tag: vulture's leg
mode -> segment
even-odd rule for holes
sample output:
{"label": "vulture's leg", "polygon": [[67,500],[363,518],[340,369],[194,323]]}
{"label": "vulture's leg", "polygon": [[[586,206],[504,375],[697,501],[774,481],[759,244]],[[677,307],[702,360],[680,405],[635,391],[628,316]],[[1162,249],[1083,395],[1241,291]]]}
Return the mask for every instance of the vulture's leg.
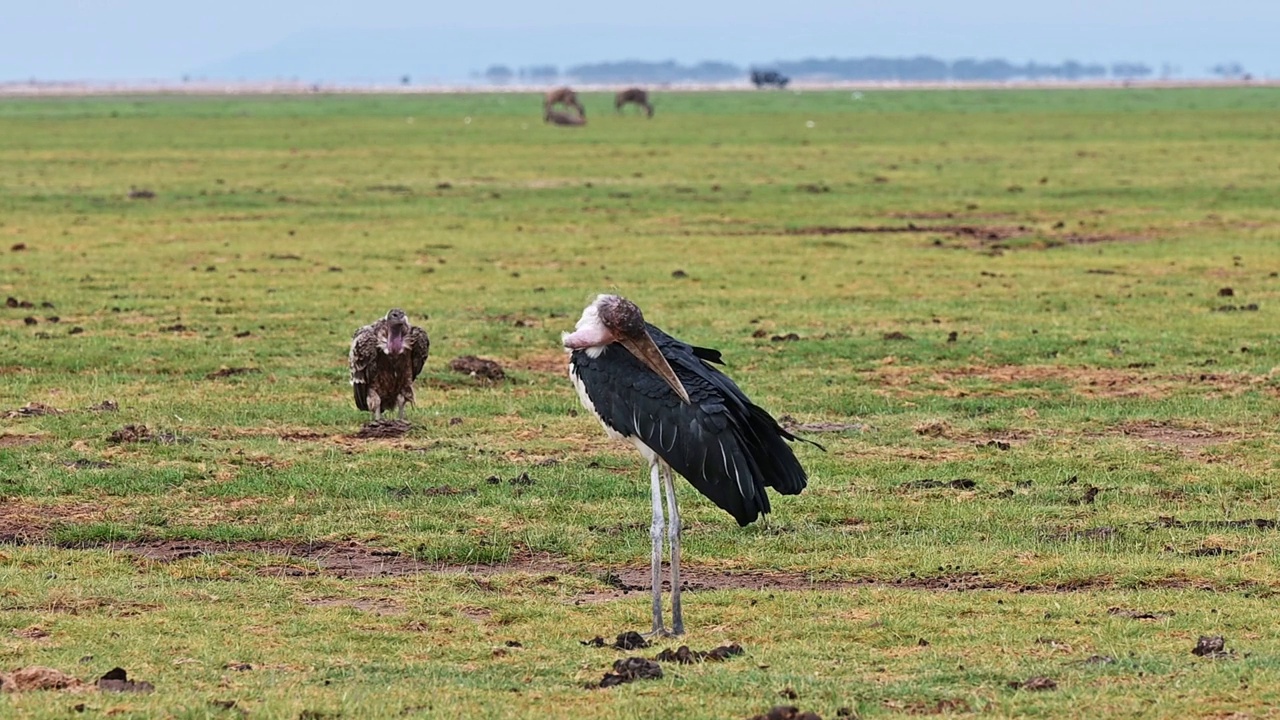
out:
{"label": "vulture's leg", "polygon": [[655,458],[650,465],[651,483],[652,523],[650,531],[652,545],[652,618],[653,616],[651,635],[662,636],[666,634],[662,618],[661,573],[664,518],[661,493],[661,483],[659,471],[659,461]]}
{"label": "vulture's leg", "polygon": [[670,572],[672,595],[673,621],[671,635],[680,635],[684,632],[683,627],[681,597],[680,562],[681,553],[680,544],[681,521],[679,515],[671,468],[664,462],[661,467],[667,500],[668,516],[667,528],[670,547]]}
{"label": "vulture's leg", "polygon": [[405,421],[405,411],[406,399],[402,394],[397,397],[397,404],[398,420]]}
{"label": "vulture's leg", "polygon": [[382,412],[381,405],[381,398],[379,394],[371,389],[370,390],[367,397],[367,403],[369,408],[373,415],[373,421],[380,421]]}

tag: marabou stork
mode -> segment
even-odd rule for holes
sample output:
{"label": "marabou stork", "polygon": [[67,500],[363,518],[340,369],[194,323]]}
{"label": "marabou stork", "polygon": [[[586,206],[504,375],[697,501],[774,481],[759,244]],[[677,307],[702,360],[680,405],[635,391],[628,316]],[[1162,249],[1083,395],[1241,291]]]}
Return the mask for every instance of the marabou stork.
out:
{"label": "marabou stork", "polygon": [[357,409],[373,412],[373,420],[380,420],[384,409],[395,408],[400,420],[404,420],[404,406],[414,402],[414,381],[421,372],[428,357],[430,342],[425,330],[411,325],[403,310],[394,307],[380,320],[360,328],[354,333],[349,352],[350,379]]}
{"label": "marabou stork", "polygon": [[573,332],[563,334],[562,343],[570,353],[569,372],[584,407],[598,418],[608,436],[632,443],[649,464],[652,508],[652,634],[666,635],[662,616],[661,579],[664,485],[667,504],[673,617],[671,635],[683,633],[679,572],[681,527],[672,477],[672,469],[690,481],[696,489],[745,526],[771,510],[766,486],[786,495],[798,494],[806,487],[807,474],[785,441],[801,440],[783,429],[766,411],[752,403],[734,382],[710,364],[722,364],[720,351],[688,345],[646,322],[638,306],[622,297],[601,294],[585,309]]}

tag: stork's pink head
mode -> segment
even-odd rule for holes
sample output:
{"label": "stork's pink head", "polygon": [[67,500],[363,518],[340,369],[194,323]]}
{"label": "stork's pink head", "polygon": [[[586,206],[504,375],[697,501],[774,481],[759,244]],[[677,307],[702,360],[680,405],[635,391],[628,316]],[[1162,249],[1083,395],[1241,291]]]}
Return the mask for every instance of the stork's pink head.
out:
{"label": "stork's pink head", "polygon": [[613,343],[619,344],[659,376],[687,403],[689,399],[687,392],[649,333],[642,312],[634,303],[619,296],[602,294],[586,307],[573,332],[562,334],[562,343],[566,349],[587,351],[592,357],[597,356]]}

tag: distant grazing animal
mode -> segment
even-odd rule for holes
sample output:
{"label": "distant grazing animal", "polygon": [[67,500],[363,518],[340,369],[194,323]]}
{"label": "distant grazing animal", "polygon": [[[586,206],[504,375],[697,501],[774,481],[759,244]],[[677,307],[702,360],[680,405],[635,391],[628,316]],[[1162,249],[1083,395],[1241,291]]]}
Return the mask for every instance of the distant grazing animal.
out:
{"label": "distant grazing animal", "polygon": [[544,121],[551,124],[565,126],[583,126],[587,124],[586,116],[576,115],[549,108],[544,110]]}
{"label": "distant grazing animal", "polygon": [[430,343],[427,333],[421,328],[412,326],[403,310],[396,308],[389,311],[386,316],[374,323],[360,328],[353,336],[349,354],[350,376],[357,409],[373,412],[373,420],[380,420],[384,409],[396,408],[399,419],[404,420],[404,406],[414,402],[414,381],[421,372],[428,357]]}
{"label": "distant grazing animal", "polygon": [[652,117],[654,112],[653,107],[648,100],[648,95],[645,90],[638,88],[630,88],[616,94],[615,99],[615,108],[617,112],[621,112],[624,106],[629,103],[633,103],[641,107],[646,112],[648,117]]}
{"label": "distant grazing animal", "polygon": [[766,85],[775,86],[780,89],[784,89],[791,79],[774,70],[753,70],[751,73],[751,81],[758,89]]}
{"label": "distant grazing animal", "polygon": [[807,485],[807,474],[786,442],[800,439],[785,430],[711,363],[722,363],[720,351],[688,345],[646,322],[637,305],[616,295],[599,295],[583,312],[572,333],[563,333],[562,344],[571,353],[568,370],[583,406],[599,420],[608,436],[631,443],[649,464],[652,508],[652,634],[663,635],[661,566],[664,517],[662,501],[663,487],[667,499],[673,622],[671,634],[683,633],[680,571],[680,521],[671,471],[686,477],[697,490],[745,526],[770,510],[768,486],[785,495],[799,494]]}
{"label": "distant grazing animal", "polygon": [[560,87],[549,92],[545,95],[544,102],[544,112],[549,112],[558,104],[575,109],[578,115],[585,119],[585,109],[579,101],[575,92],[570,87]]}

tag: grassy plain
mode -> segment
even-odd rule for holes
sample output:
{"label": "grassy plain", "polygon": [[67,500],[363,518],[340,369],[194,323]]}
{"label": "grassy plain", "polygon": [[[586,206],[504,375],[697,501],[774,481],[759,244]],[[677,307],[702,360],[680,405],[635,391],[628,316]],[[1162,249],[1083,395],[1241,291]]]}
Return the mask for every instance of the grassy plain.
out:
{"label": "grassy plain", "polygon": [[[74,704],[123,717],[224,717],[223,700],[260,717],[746,717],[784,703],[833,717],[842,706],[864,717],[929,714],[1240,717],[1265,715],[1280,702],[1278,481],[1280,250],[1280,89],[658,94],[656,118],[614,117],[609,97],[589,95],[586,129],[545,128],[534,96],[17,99],[0,104],[0,294],[35,307],[0,308],[0,412],[39,402],[63,413],[0,418],[0,671],[45,664],[91,680],[116,664],[158,687],[153,695],[0,694],[0,714],[62,718]],[[857,426],[813,435],[828,451],[797,450],[813,479],[803,496],[777,499],[772,519],[745,529],[683,486],[687,581],[687,643],[698,650],[736,639],[748,653],[720,664],[666,667],[665,679],[589,691],[620,653],[578,643],[646,624],[645,593],[619,591],[647,562],[647,486],[639,459],[578,410],[557,339],[597,291],[624,293],[669,333],[725,351],[729,372],[760,404],[795,423]],[[351,332],[394,305],[426,324],[434,344],[406,439],[353,439],[364,419],[350,401],[344,357]],[[442,571],[340,574],[325,558],[340,550],[387,549]],[[501,361],[510,377],[491,385],[449,371],[448,359],[469,353]],[[1190,654],[1199,635],[1224,635],[1235,656],[1219,660]],[[108,443],[124,424],[145,424],[162,442]],[[1058,689],[1036,692],[1009,687],[1036,675],[1054,678]],[[203,552],[155,552],[157,541],[200,541]]]}

